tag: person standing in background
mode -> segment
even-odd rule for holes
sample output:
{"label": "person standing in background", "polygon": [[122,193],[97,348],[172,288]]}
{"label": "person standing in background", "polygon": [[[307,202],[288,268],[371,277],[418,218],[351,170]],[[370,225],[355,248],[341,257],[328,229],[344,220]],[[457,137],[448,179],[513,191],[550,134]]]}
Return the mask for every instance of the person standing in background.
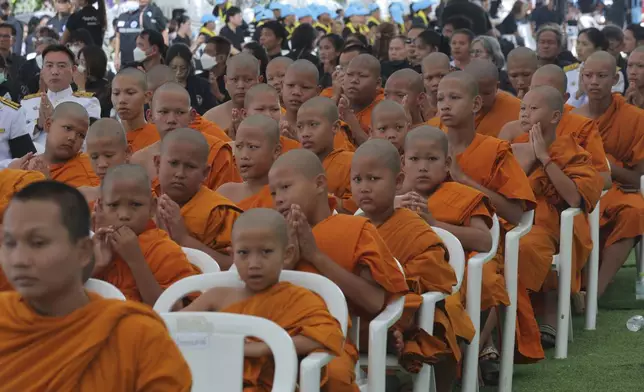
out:
{"label": "person standing in background", "polygon": [[66,28],[66,25],[72,10],[72,5],[71,0],[56,0],[54,5],[57,12],[55,16],[50,19],[47,23],[46,26],[57,32],[58,34],[62,36]]}
{"label": "person standing in background", "polygon": [[243,21],[241,9],[232,5],[226,12],[226,24],[220,31],[219,35],[229,40],[234,48],[238,51],[242,51],[242,45],[244,42],[245,32],[242,28]]}
{"label": "person standing in background", "polygon": [[537,6],[532,12],[530,16],[532,31],[535,32],[539,30],[542,25],[551,24],[555,24],[560,25],[562,22],[562,18],[557,13],[554,9],[554,0],[545,0],[542,2],[537,2]]}
{"label": "person standing in background", "polygon": [[[95,45],[102,46],[105,32],[107,28],[107,21],[105,4],[104,0],[76,0],[76,5],[77,11],[70,15],[67,22],[65,30],[62,36],[61,43],[66,44],[69,39],[72,32],[82,28],[90,32]],[[97,3],[98,9],[93,6]]]}
{"label": "person standing in background", "polygon": [[20,68],[24,63],[26,59],[13,51],[13,43],[16,39],[17,33],[13,25],[8,23],[0,23],[0,55],[5,60],[6,66],[6,73],[8,70],[9,80],[17,80]]}
{"label": "person standing in background", "polygon": [[628,56],[636,48],[644,44],[644,27],[637,24],[629,24],[624,30],[624,51]]}
{"label": "person standing in background", "polygon": [[123,65],[131,63],[135,60],[133,56],[133,52],[137,46],[137,37],[145,30],[153,30],[160,34],[166,46],[168,41],[167,21],[159,8],[148,0],[139,0],[139,8],[134,10],[122,13],[118,18],[116,25],[116,33],[114,41],[114,65],[117,70]]}
{"label": "person standing in background", "polygon": [[12,48],[13,53],[20,55],[22,54],[23,30],[23,24],[15,18],[12,14],[12,7],[9,0],[0,0],[0,20],[5,23],[9,24],[13,26],[16,32],[15,37],[13,41]]}

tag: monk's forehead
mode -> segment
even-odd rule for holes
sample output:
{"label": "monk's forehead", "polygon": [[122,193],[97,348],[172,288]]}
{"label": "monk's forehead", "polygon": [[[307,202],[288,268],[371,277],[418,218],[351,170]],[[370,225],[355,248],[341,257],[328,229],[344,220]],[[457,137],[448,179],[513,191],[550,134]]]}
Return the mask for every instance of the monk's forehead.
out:
{"label": "monk's forehead", "polygon": [[289,66],[286,72],[285,80],[300,81],[305,81],[313,83],[318,83],[318,74],[312,70],[300,67],[294,66]]}
{"label": "monk's forehead", "polygon": [[190,97],[187,91],[170,90],[168,91],[157,90],[153,98],[155,105],[160,105],[178,107],[190,106]]}
{"label": "monk's forehead", "polygon": [[233,67],[227,67],[227,73],[229,77],[242,76],[252,76],[257,77],[259,74],[259,70],[256,65],[252,64],[242,63],[241,64],[237,64]]}
{"label": "monk's forehead", "polygon": [[378,64],[374,63],[374,60],[377,62],[377,60],[368,57],[359,56],[350,61],[349,67],[350,70],[362,70],[370,73],[374,73],[378,72]]}
{"label": "monk's forehead", "polygon": [[611,62],[601,58],[589,59],[584,63],[583,68],[587,70],[598,70],[615,71],[615,66]]}
{"label": "monk's forehead", "polygon": [[249,90],[248,93],[249,101],[248,101],[250,105],[254,104],[265,103],[277,103],[279,99],[279,95],[276,90],[271,91],[269,90],[265,90],[255,91]]}
{"label": "monk's forehead", "polygon": [[147,196],[151,194],[151,187],[148,181],[137,176],[129,177],[125,175],[120,175],[111,177],[107,176],[103,179],[101,190],[104,195],[110,195],[116,193],[121,193],[125,192],[130,193],[136,193],[137,196]]}

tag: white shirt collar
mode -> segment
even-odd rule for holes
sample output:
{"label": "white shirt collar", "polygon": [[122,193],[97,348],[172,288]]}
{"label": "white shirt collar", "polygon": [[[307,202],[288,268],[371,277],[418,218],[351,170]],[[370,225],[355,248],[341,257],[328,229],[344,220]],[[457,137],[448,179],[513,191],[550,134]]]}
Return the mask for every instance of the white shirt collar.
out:
{"label": "white shirt collar", "polygon": [[67,89],[62,90],[58,92],[54,92],[50,90],[48,90],[47,95],[49,99],[54,105],[58,102],[72,95],[74,93],[70,85]]}

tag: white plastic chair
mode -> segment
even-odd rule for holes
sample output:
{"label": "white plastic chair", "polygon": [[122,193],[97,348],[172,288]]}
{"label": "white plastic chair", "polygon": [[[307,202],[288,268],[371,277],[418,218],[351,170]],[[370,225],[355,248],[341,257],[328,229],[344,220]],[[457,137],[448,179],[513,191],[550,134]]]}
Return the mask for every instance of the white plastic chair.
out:
{"label": "white plastic chair", "polygon": [[275,365],[275,371],[273,381],[273,391],[290,392],[295,390],[297,375],[297,356],[292,339],[286,331],[272,321],[258,317],[236,314],[212,312],[177,312],[161,314],[173,338],[189,365],[193,376],[192,392],[201,392],[212,391],[215,385],[217,390],[232,392],[242,392],[243,385],[244,339],[249,336],[258,338],[265,342],[271,349]]}
{"label": "white plastic chair", "polygon": [[464,362],[463,379],[463,386],[462,391],[471,392],[478,390],[478,366],[480,334],[480,322],[482,279],[483,266],[496,255],[499,241],[500,229],[498,217],[494,214],[493,219],[493,225],[491,229],[492,242],[492,246],[489,252],[485,253],[479,253],[468,260],[467,265],[468,274],[467,279],[467,312],[475,328],[475,333],[474,337],[467,348]]}
{"label": "white plastic chair", "polygon": [[[163,292],[155,304],[154,310],[160,313],[169,312],[175,302],[189,293],[197,291],[205,291],[214,287],[244,287],[244,283],[240,280],[236,269],[225,272],[210,273],[191,276],[180,280],[169,287]],[[332,281],[321,275],[296,271],[282,271],[279,281],[287,281],[306,288],[318,294],[325,302],[331,315],[337,319],[341,327],[344,336],[347,337],[348,310],[345,298],[341,290]],[[300,362],[300,387],[302,391],[319,391],[320,386],[321,368],[333,358],[331,354],[319,352],[309,355]]]}
{"label": "white plastic chair", "polygon": [[97,279],[89,278],[85,284],[85,289],[89,291],[97,294],[107,299],[117,299],[125,301],[127,299],[122,292],[117,288],[111,284],[105,281]]}
{"label": "white plastic chair", "polygon": [[[600,239],[599,235],[600,229],[600,209],[601,197],[594,209],[588,216],[591,238],[593,245],[588,262],[587,271],[586,303],[585,316],[585,330],[595,330],[598,310],[598,286],[600,246]],[[603,190],[601,196],[605,195],[607,191]]]}
{"label": "white plastic chair", "polygon": [[216,261],[206,253],[197,249],[185,247],[182,247],[183,252],[185,253],[190,263],[194,266],[198,267],[203,273],[207,273],[220,272],[220,267]]}
{"label": "white plastic chair", "polygon": [[[636,249],[637,268],[638,275],[644,273],[644,235],[640,236],[640,240],[639,245]],[[643,197],[644,197],[644,174],[640,179],[640,190]]]}
{"label": "white plastic chair", "polygon": [[518,277],[519,247],[520,239],[530,232],[533,224],[535,211],[531,210],[524,213],[519,224],[506,234],[505,240],[504,269],[504,273],[510,305],[506,306],[502,340],[502,353],[501,353],[499,389],[500,392],[512,392],[513,370],[514,360],[517,310],[518,292]]}

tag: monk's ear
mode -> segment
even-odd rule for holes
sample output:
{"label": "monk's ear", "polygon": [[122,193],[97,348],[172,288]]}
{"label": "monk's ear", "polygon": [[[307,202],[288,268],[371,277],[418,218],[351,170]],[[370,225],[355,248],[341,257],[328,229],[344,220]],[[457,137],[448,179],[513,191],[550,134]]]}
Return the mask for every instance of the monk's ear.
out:
{"label": "monk's ear", "polygon": [[130,145],[128,144],[125,151],[125,163],[129,163],[132,155],[132,149]]}
{"label": "monk's ear", "polygon": [[151,195],[150,210],[150,219],[155,221],[156,223],[156,218],[158,199],[153,195]]}
{"label": "monk's ear", "polygon": [[257,81],[258,79],[258,83],[256,84],[260,84],[264,83],[264,77],[263,75],[259,75]]}
{"label": "monk's ear", "polygon": [[193,108],[191,108],[190,113],[190,122],[192,123],[194,120],[197,114],[196,110]]}
{"label": "monk's ear", "polygon": [[446,167],[449,171],[449,167],[450,168],[452,163],[452,159],[451,155],[447,154],[446,155],[445,161]]}
{"label": "monk's ear", "polygon": [[377,86],[382,86],[382,77],[379,76],[377,79]]}
{"label": "monk's ear", "polygon": [[405,166],[405,155],[404,153],[400,155],[401,169],[402,172],[404,172]]}
{"label": "monk's ear", "polygon": [[290,265],[295,265],[295,264],[297,260],[294,260],[295,256],[296,258],[295,245],[293,244],[288,244],[286,248],[285,247],[284,257],[284,261],[283,265],[285,266]]}
{"label": "monk's ear", "polygon": [[397,193],[402,190],[405,178],[405,175],[402,171],[397,174],[395,179],[396,189]]}
{"label": "monk's ear", "polygon": [[151,108],[148,108],[145,113],[145,115],[146,121],[150,122],[152,118],[152,113]]}
{"label": "monk's ear", "polygon": [[426,101],[428,98],[428,97],[427,93],[423,91],[424,92],[419,93],[417,97],[417,104],[419,105]]}
{"label": "monk's ear", "polygon": [[151,90],[147,90],[144,94],[144,105],[147,104],[149,104],[151,102],[152,96],[153,94]]}
{"label": "monk's ear", "polygon": [[318,85],[316,87],[316,95],[319,95],[320,94],[322,90],[322,86]]}
{"label": "monk's ear", "polygon": [[550,122],[554,125],[556,126],[560,121],[562,117],[562,112],[559,110],[557,110],[553,112],[552,118]]}
{"label": "monk's ear", "polygon": [[328,190],[327,183],[327,179],[325,174],[319,174],[315,179],[315,183],[317,188],[324,193],[328,193],[327,188]]}
{"label": "monk's ear", "polygon": [[153,158],[154,166],[156,171],[157,177],[160,169],[160,166],[161,156],[159,155],[155,155]]}
{"label": "monk's ear", "polygon": [[341,126],[342,128],[342,124],[340,120],[336,120],[333,124],[332,129],[332,131],[334,135],[342,131]]}
{"label": "monk's ear", "polygon": [[240,113],[241,118],[244,119],[247,117],[247,110],[245,108],[241,108],[239,113]]}
{"label": "monk's ear", "polygon": [[279,141],[275,144],[273,152],[273,162],[279,158],[282,153],[282,146],[280,141],[278,140]]}
{"label": "monk's ear", "polygon": [[44,131],[47,133],[49,133],[52,123],[53,122],[51,117],[50,117],[46,119],[44,126]]}
{"label": "monk's ear", "polygon": [[[93,244],[91,237],[86,237],[80,239],[76,242],[77,260],[81,260],[80,265],[83,271],[83,284],[86,280],[86,269],[89,270],[89,265],[93,263],[94,259]],[[91,278],[91,271],[89,274]],[[93,265],[91,269],[93,270]]]}
{"label": "monk's ear", "polygon": [[473,112],[476,113],[477,113],[482,109],[483,103],[482,99],[480,95],[476,95],[474,98],[473,103]]}

